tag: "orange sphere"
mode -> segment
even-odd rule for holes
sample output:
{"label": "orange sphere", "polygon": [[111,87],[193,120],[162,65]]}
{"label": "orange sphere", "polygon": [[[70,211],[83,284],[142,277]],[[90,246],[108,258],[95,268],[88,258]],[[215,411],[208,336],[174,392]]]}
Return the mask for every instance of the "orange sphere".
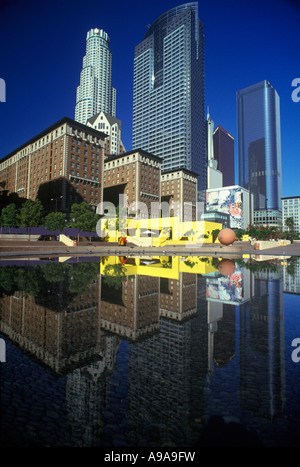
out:
{"label": "orange sphere", "polygon": [[221,260],[218,266],[218,269],[221,274],[225,276],[229,276],[233,274],[235,271],[235,265],[233,261],[228,259],[225,259]]}
{"label": "orange sphere", "polygon": [[228,228],[224,228],[226,229],[223,229],[219,232],[218,237],[219,241],[224,245],[228,245],[232,244],[235,240],[235,232],[232,230]]}

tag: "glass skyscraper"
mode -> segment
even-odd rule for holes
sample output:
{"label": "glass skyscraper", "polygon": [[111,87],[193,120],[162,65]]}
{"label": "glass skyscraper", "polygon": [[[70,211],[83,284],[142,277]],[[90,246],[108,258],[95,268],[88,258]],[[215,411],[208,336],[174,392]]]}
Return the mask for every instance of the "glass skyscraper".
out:
{"label": "glass skyscraper", "polygon": [[87,34],[86,43],[86,54],[83,59],[83,66],[80,75],[80,84],[77,88],[75,115],[75,120],[85,125],[88,119],[102,111],[114,117],[116,114],[116,91],[112,86],[112,54],[109,48],[109,38],[106,32],[100,29],[95,28],[90,30]]}
{"label": "glass skyscraper", "polygon": [[282,180],[281,163],[281,141],[280,118],[280,102],[278,94],[269,81],[265,80],[237,92],[238,141],[238,167],[239,185],[249,190],[253,197],[254,222],[258,224],[277,224],[276,216],[280,217],[281,209]]}
{"label": "glass skyscraper", "polygon": [[198,2],[191,2],[173,8],[162,15],[149,27],[142,42],[135,47],[134,70],[133,114],[133,134],[132,143],[134,147],[143,149],[163,159],[162,170],[167,171],[179,168],[185,168],[199,175],[198,180],[198,191],[206,189],[206,130],[205,107],[204,68],[204,39],[202,22],[198,18]]}

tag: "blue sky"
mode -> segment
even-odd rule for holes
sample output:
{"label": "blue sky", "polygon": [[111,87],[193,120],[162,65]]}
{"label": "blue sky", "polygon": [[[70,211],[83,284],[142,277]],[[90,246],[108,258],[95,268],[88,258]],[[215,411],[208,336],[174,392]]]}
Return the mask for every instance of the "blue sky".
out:
{"label": "blue sky", "polygon": [[[113,85],[117,91],[117,117],[122,120],[123,141],[127,150],[131,150],[132,121],[133,67],[134,48],[143,38],[148,26],[165,11],[184,2],[173,0],[131,0],[121,1],[85,0],[46,1],[28,0],[0,0],[0,77],[6,81],[6,103],[0,103],[0,159],[4,156],[64,116],[74,118],[76,93],[85,49],[86,34],[89,29],[97,27],[105,30],[110,38],[110,45],[113,55]],[[199,16],[204,25],[205,47],[206,102],[216,126],[220,124],[237,139],[236,108],[236,91],[267,78],[280,95],[283,175],[283,196],[295,196],[300,194],[299,183],[300,129],[300,103],[294,103],[291,97],[293,89],[291,85],[294,78],[300,78],[299,52],[300,36],[300,0],[215,0],[211,2],[199,0]]]}

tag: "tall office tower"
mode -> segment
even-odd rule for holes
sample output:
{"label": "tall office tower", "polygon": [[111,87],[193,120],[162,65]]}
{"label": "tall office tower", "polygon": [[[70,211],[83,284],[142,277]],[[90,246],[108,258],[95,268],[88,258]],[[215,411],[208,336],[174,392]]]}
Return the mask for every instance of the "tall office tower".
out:
{"label": "tall office tower", "polygon": [[86,54],[83,59],[83,67],[80,76],[80,84],[77,88],[75,115],[75,120],[86,125],[87,120],[91,117],[102,111],[112,116],[116,115],[116,91],[112,86],[112,55],[109,46],[109,38],[106,32],[98,28],[90,30],[87,34],[86,43]]}
{"label": "tall office tower", "polygon": [[213,134],[213,140],[214,158],[218,164],[218,169],[222,172],[223,176],[223,186],[230,186],[235,185],[235,175],[234,152],[234,140],[233,136],[226,131],[222,126],[218,125]]}
{"label": "tall office tower", "polygon": [[207,150],[207,189],[216,188],[221,188],[223,185],[223,176],[222,172],[218,168],[218,161],[214,157],[214,142],[213,138],[214,128],[214,123],[210,116],[209,112],[207,115],[207,140],[206,144]]}
{"label": "tall office tower", "polygon": [[280,102],[278,94],[268,81],[266,80],[243,89],[237,92],[238,132],[238,166],[239,185],[248,189],[253,196],[254,223],[264,225],[281,225],[281,196],[282,188],[281,155],[280,107]]}
{"label": "tall office tower", "polygon": [[206,186],[206,131],[205,108],[204,75],[204,39],[202,22],[198,18],[198,2],[191,2],[173,8],[162,15],[151,25],[146,33],[142,42],[135,47],[134,70],[133,115],[133,147],[141,148],[163,159],[163,171],[171,171],[178,168],[184,168],[198,174],[198,191],[205,190]]}

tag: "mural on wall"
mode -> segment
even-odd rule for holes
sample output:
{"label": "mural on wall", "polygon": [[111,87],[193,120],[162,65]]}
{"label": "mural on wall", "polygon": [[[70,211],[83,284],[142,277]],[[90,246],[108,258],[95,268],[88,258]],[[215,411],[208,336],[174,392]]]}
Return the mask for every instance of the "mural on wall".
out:
{"label": "mural on wall", "polygon": [[232,228],[243,228],[243,194],[239,188],[233,188],[229,189],[218,190],[206,193],[206,212],[220,212],[229,214],[229,218],[230,222],[229,227]]}
{"label": "mural on wall", "polygon": [[244,276],[242,270],[236,270],[231,276],[227,277],[222,276],[217,278],[206,278],[206,296],[207,300],[218,301],[231,304],[238,305],[245,301],[243,294],[243,288]]}

